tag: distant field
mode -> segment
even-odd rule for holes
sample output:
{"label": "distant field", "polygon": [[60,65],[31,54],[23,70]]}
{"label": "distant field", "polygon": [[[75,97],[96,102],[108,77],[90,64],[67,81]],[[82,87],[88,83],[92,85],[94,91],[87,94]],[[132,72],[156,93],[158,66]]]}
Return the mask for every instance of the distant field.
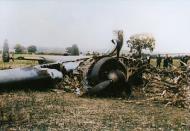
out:
{"label": "distant field", "polygon": [[30,66],[35,65],[39,62],[35,61],[29,61],[25,60],[19,61],[21,60],[15,60],[14,62],[12,61],[8,62],[10,63],[5,63],[2,61],[0,61],[0,69],[17,68],[18,67]]}
{"label": "distant field", "polygon": [[[162,130],[190,130],[190,112],[189,110],[176,107],[166,107],[161,103],[154,103],[151,101],[145,100],[146,96],[140,97],[134,93],[134,99],[126,100],[118,98],[95,98],[83,97],[85,98],[78,97],[74,94],[70,93],[66,93],[62,90],[35,91],[31,90],[26,91],[20,90],[21,91],[4,92],[0,92],[0,130],[30,130],[44,130],[42,131],[51,130],[74,130],[72,131],[81,130],[119,130],[123,131],[128,130]],[[38,64],[34,61],[14,61],[16,62],[4,63],[0,62],[0,69],[10,67],[20,67],[33,65]],[[152,64],[154,65],[155,60],[151,60]]]}
{"label": "distant field", "polygon": [[[14,58],[17,58],[21,56],[23,57],[36,58],[44,57],[49,59],[50,60],[54,60],[59,62],[61,59],[62,63],[64,61],[70,61],[78,59],[90,57],[91,56],[66,56],[50,55],[43,55],[27,54],[16,54],[15,53]],[[2,62],[2,58],[0,54],[0,69],[6,69],[11,67],[12,68],[27,66],[30,66],[38,64],[38,61],[32,60],[17,60],[15,59],[14,63],[11,59],[9,63],[4,63]]]}

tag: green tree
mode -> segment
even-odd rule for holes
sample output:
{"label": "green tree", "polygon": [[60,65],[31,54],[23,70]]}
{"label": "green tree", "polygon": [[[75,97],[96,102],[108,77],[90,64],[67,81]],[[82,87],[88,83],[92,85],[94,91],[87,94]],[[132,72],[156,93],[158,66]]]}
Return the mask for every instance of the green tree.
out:
{"label": "green tree", "polygon": [[32,45],[27,48],[27,49],[29,53],[35,53],[37,51],[37,47],[34,45]]}
{"label": "green tree", "polygon": [[72,47],[67,47],[66,49],[68,54],[69,53],[71,56],[72,48]]}
{"label": "green tree", "polygon": [[132,52],[132,50],[136,50],[137,54],[140,56],[141,56],[142,50],[142,49],[146,49],[144,50],[149,49],[151,51],[153,51],[155,47],[155,38],[150,34],[145,33],[141,34],[136,34],[131,36],[127,42],[129,47],[130,47]]}
{"label": "green tree", "polygon": [[75,55],[79,55],[79,49],[77,45],[75,43],[72,47],[72,50],[71,54],[77,56]]}
{"label": "green tree", "polygon": [[15,49],[15,53],[24,53],[25,47],[19,44],[16,44],[14,48]]}
{"label": "green tree", "polygon": [[3,47],[3,51],[2,56],[3,62],[9,62],[9,57],[10,59],[9,52],[9,46],[7,40],[5,40]]}
{"label": "green tree", "polygon": [[66,48],[67,52],[71,55],[74,55],[75,56],[79,55],[80,51],[79,53],[79,49],[77,45],[75,44],[73,44],[72,47],[70,47]]}

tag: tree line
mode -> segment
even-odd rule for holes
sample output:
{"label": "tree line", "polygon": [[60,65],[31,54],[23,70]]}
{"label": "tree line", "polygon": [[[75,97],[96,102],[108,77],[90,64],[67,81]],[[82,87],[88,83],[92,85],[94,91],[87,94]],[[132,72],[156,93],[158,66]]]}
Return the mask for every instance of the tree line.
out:
{"label": "tree line", "polygon": [[21,54],[19,53],[25,53],[27,51],[29,53],[36,53],[37,49],[38,48],[34,45],[31,45],[26,48],[20,44],[16,44],[14,48],[15,49],[15,53]]}
{"label": "tree line", "polygon": [[[38,48],[34,45],[31,45],[26,48],[23,46],[19,44],[16,44],[14,48],[15,49],[15,53],[21,54],[19,53],[25,53],[26,49],[28,53],[36,53],[37,49]],[[79,49],[77,45],[75,44],[70,47],[67,47],[66,50],[69,55],[75,55],[75,56],[80,54],[79,51]]]}
{"label": "tree line", "polygon": [[[36,53],[37,51],[37,46],[33,45],[27,46],[29,47],[24,47],[24,46],[20,44],[16,44],[14,47],[15,52],[16,54],[31,53]],[[75,44],[74,43],[71,47],[67,47],[66,50],[66,51],[68,54],[69,55],[75,55],[75,56],[80,54],[79,51],[79,49],[77,45]],[[7,40],[5,40],[3,47],[3,51],[7,53],[8,51],[9,53],[8,49],[9,51],[9,46]]]}

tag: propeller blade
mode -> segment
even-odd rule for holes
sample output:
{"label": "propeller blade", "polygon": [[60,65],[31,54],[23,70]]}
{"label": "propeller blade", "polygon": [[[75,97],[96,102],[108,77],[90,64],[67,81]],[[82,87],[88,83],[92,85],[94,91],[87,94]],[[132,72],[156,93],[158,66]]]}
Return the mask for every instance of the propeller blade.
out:
{"label": "propeller blade", "polygon": [[95,94],[101,91],[107,87],[112,83],[112,80],[107,80],[105,81],[104,81],[96,85],[96,86],[89,90],[89,94]]}

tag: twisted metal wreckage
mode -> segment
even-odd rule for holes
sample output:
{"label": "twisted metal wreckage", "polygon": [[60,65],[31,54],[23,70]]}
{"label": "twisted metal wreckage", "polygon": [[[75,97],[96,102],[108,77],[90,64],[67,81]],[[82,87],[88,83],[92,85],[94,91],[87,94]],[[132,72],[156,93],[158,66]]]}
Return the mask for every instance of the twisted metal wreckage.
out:
{"label": "twisted metal wreckage", "polygon": [[[120,57],[119,55],[115,56],[115,53],[120,51],[123,43],[123,34],[120,34],[117,39],[115,44],[117,44],[116,48],[109,54],[100,56],[85,56],[81,58],[77,57],[71,57],[71,60],[59,59],[59,60],[47,58],[42,57],[37,59],[40,64],[32,67],[26,67],[13,69],[3,70],[0,71],[0,89],[11,87],[26,87],[31,86],[40,88],[45,88],[45,87],[54,85],[61,81],[65,76],[69,74],[76,75],[82,77],[81,81],[83,88],[87,94],[94,95],[92,94],[101,95],[110,95],[112,96],[119,95],[123,92],[130,93],[130,84],[139,83],[136,81],[140,81],[142,75],[141,72],[145,67],[144,61],[126,57]],[[21,57],[17,59],[26,59],[30,60],[30,58]],[[118,42],[121,45],[118,49]]]}
{"label": "twisted metal wreckage", "polygon": [[[66,76],[76,76],[85,94],[91,95],[102,96],[122,96],[123,94],[127,95],[131,95],[131,87],[134,85],[144,84],[145,92],[158,92],[157,95],[163,98],[172,98],[172,100],[164,99],[167,100],[167,104],[172,102],[178,103],[182,101],[184,105],[189,99],[187,92],[187,88],[189,83],[189,77],[187,71],[183,72],[176,69],[171,71],[158,69],[150,65],[147,59],[143,58],[137,53],[138,55],[119,56],[118,55],[123,44],[123,34],[118,32],[118,40],[112,42],[118,45],[116,47],[111,53],[105,55],[97,56],[85,56],[81,57],[75,56],[69,56],[69,59],[66,59],[66,57],[57,59],[53,58],[46,58],[42,57],[38,58],[39,65],[31,67],[18,68],[14,69],[2,70],[0,72],[0,89],[16,87],[27,87],[29,86],[38,88],[44,88],[51,87],[57,84],[61,81],[65,79]],[[32,58],[21,57],[17,59],[26,60],[35,60]],[[154,91],[154,87],[160,88]],[[185,67],[189,67],[186,64]]]}

